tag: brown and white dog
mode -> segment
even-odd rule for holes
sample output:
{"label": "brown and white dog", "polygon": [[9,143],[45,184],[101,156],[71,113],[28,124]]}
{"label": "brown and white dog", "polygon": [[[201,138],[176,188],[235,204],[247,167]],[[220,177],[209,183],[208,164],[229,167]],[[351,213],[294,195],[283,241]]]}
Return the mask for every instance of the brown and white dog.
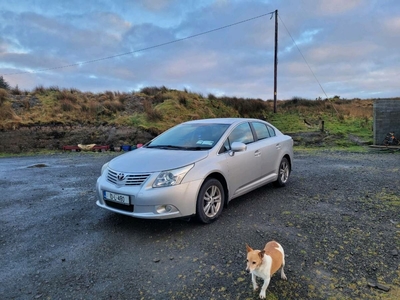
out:
{"label": "brown and white dog", "polygon": [[246,244],[247,254],[247,266],[246,271],[252,274],[252,279],[253,289],[257,291],[258,287],[256,280],[256,276],[263,278],[264,282],[259,295],[262,300],[266,297],[266,290],[269,284],[271,278],[273,274],[281,268],[281,278],[286,280],[287,278],[284,272],[285,258],[284,251],[282,247],[278,242],[274,241],[269,241],[265,246],[263,250],[254,250]]}

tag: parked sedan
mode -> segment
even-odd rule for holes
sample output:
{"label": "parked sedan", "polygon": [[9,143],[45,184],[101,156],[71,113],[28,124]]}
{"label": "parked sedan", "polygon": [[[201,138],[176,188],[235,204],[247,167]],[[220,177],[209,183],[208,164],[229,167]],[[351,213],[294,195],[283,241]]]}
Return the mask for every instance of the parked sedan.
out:
{"label": "parked sedan", "polygon": [[218,218],[224,208],[233,199],[271,182],[278,186],[284,186],[288,181],[293,162],[293,140],[268,122],[256,119],[234,118],[217,118],[189,121],[178,125],[166,131],[143,146],[113,159],[102,167],[101,174],[97,181],[97,205],[108,210],[134,217],[149,219],[164,219],[195,216],[203,223],[209,223]]}

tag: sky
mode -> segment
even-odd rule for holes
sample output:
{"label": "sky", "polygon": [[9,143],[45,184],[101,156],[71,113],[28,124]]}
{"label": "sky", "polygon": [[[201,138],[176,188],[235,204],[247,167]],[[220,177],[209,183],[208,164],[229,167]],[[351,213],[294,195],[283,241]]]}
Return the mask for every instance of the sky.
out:
{"label": "sky", "polygon": [[0,75],[10,86],[29,91],[39,86],[77,89],[83,92],[101,93],[107,91],[134,92],[146,87],[164,87],[207,95],[274,100],[275,11],[278,11],[278,31],[277,100],[288,100],[297,97],[308,99],[339,97],[346,99],[363,99],[400,97],[400,2],[396,0],[157,0],[84,0],[0,0]]}

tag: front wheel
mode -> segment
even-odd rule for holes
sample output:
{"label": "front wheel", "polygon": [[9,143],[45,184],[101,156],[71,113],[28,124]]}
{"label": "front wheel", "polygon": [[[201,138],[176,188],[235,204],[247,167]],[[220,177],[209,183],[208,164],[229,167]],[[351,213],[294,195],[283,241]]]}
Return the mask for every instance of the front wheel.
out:
{"label": "front wheel", "polygon": [[281,187],[285,186],[289,178],[289,176],[291,171],[289,162],[286,157],[282,158],[281,162],[279,166],[278,173],[278,177],[276,181],[274,182],[275,186]]}
{"label": "front wheel", "polygon": [[198,195],[197,200],[197,217],[200,222],[207,224],[213,222],[222,213],[224,201],[224,190],[222,184],[217,179],[211,178],[205,181],[202,186]]}

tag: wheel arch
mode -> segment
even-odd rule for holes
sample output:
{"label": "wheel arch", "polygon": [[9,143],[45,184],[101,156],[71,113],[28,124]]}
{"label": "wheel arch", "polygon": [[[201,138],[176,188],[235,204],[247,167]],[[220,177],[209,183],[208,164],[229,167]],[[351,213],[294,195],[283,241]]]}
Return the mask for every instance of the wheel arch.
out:
{"label": "wheel arch", "polygon": [[216,179],[222,184],[224,191],[224,205],[225,209],[228,205],[229,199],[229,193],[226,179],[225,178],[222,174],[217,172],[214,172],[210,174],[205,178],[204,183],[207,179],[212,178]]}
{"label": "wheel arch", "polygon": [[288,154],[286,154],[282,157],[285,158],[288,160],[290,168],[290,174],[292,171],[292,159],[290,155]]}

